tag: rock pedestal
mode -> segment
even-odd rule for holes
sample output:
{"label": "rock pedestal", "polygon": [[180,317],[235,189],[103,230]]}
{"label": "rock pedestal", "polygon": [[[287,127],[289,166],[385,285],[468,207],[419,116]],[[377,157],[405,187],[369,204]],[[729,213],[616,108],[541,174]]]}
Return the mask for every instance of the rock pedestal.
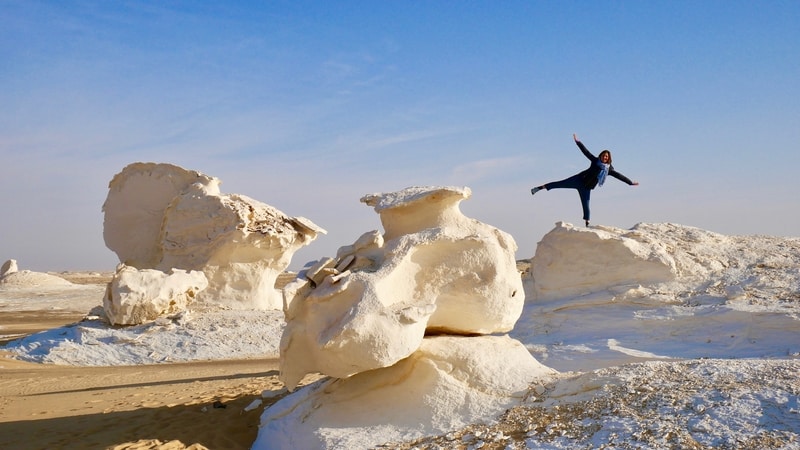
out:
{"label": "rock pedestal", "polygon": [[472,194],[467,187],[413,187],[398,192],[367,195],[360,200],[379,212],[385,232],[368,231],[353,244],[340,248],[335,257],[323,258],[307,268],[284,291],[286,325],[281,343],[281,377],[291,391],[306,374],[318,372],[333,377],[293,393],[265,411],[255,449],[280,448],[370,448],[391,440],[406,440],[429,434],[443,433],[477,420],[489,420],[517,402],[532,381],[556,373],[535,360],[520,342],[501,334],[512,330],[524,306],[524,292],[514,256],[517,247],[511,235],[463,215],[458,204]]}

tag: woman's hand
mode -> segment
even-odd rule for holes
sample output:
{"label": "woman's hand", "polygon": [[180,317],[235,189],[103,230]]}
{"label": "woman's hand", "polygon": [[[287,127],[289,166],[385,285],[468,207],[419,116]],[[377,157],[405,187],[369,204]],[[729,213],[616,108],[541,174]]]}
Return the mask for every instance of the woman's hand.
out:
{"label": "woman's hand", "polygon": [[634,186],[638,186],[639,184],[639,182],[637,181],[633,181],[632,184]]}
{"label": "woman's hand", "polygon": [[579,142],[579,137],[578,139],[577,134],[573,134],[573,138],[575,142]]}

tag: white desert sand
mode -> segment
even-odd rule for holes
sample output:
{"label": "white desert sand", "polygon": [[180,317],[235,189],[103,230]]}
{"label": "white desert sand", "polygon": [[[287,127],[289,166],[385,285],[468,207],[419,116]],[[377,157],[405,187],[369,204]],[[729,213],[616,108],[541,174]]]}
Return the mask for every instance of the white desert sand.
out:
{"label": "white desert sand", "polygon": [[[206,360],[168,364],[139,364],[133,356],[127,363],[120,354],[107,360],[113,364],[89,366],[73,360],[67,364],[45,364],[20,360],[11,352],[2,349],[0,356],[0,448],[9,449],[105,449],[249,449],[256,437],[260,410],[285,394],[286,390],[278,379],[278,362],[276,357],[237,359],[225,359],[216,354]],[[104,291],[114,273],[108,272],[68,272],[44,274],[23,271],[24,275],[0,288],[0,343],[6,343],[20,337],[52,332],[63,337],[71,330],[79,327],[91,309],[101,304]],[[259,400],[263,408],[245,411],[255,400]],[[81,351],[74,351],[71,356],[80,358]],[[303,384],[316,379],[310,376]]]}
{"label": "white desert sand", "polygon": [[[19,360],[3,349],[0,353],[0,449],[155,449],[166,450],[189,449],[248,449],[255,440],[260,412],[244,410],[256,400],[267,406],[286,392],[278,379],[278,362],[276,357],[185,362],[170,364],[140,364],[115,360],[114,364],[89,367],[85,365],[44,364]],[[100,304],[105,287],[113,272],[63,272],[46,276],[25,274],[24,280],[5,284],[0,291],[0,329],[2,343],[41,331],[73,329],[92,308]]]}

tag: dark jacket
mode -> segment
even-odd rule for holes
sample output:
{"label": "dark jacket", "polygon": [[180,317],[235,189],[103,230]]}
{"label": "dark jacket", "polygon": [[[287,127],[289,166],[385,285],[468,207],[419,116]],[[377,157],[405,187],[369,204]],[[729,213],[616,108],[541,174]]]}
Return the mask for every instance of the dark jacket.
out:
{"label": "dark jacket", "polygon": [[[580,141],[576,141],[576,143],[582,152],[591,162],[590,167],[580,173],[582,180],[583,178],[584,186],[588,189],[594,189],[598,183],[598,176],[601,170],[600,162],[598,157],[589,152],[587,148]],[[608,175],[612,176],[630,185],[634,184],[630,179],[615,170],[612,164],[609,168]]]}

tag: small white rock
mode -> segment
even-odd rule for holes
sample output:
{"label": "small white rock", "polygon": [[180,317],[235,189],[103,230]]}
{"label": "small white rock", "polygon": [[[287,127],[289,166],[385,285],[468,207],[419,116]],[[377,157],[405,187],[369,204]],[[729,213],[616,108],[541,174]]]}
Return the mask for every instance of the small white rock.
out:
{"label": "small white rock", "polygon": [[263,400],[259,399],[255,399],[247,406],[244,409],[245,412],[253,410],[261,406]]}

